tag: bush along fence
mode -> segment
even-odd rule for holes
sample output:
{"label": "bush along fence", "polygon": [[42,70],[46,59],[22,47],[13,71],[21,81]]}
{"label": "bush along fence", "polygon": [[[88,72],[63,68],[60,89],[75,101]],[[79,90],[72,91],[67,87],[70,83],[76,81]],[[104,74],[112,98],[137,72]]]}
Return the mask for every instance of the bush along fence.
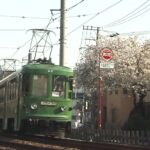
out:
{"label": "bush along fence", "polygon": [[135,131],[117,130],[102,130],[104,129],[96,130],[92,130],[80,128],[81,129],[73,129],[71,133],[67,135],[66,136],[66,137],[74,139],[78,139],[88,141],[95,142],[110,143],[127,144],[132,145],[136,145],[149,146],[150,144],[150,131]]}

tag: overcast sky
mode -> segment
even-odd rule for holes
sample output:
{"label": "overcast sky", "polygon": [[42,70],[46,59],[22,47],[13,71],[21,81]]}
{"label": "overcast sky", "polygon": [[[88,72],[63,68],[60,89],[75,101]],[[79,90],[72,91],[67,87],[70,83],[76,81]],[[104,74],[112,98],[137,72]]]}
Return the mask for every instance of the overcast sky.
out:
{"label": "overcast sky", "polygon": [[[83,25],[88,26],[101,27],[101,29],[114,32],[123,33],[150,30],[150,20],[149,22],[150,14],[150,0],[88,0],[66,0],[66,8],[70,8],[67,12],[67,36],[68,58],[69,66],[73,66],[77,60],[79,54],[79,50],[82,38],[83,29]],[[1,3],[0,6],[0,53],[1,51],[0,59],[7,58],[12,58],[20,59],[28,54],[29,44],[25,44],[32,36],[32,32],[27,30],[38,28],[45,28],[49,22],[50,18],[54,18],[54,21],[50,23],[48,29],[52,30],[57,35],[52,35],[52,44],[54,44],[53,52],[53,56],[56,62],[59,58],[59,45],[54,45],[59,39],[59,28],[60,24],[59,15],[60,11],[54,11],[52,16],[50,9],[54,9],[56,10],[60,8],[60,0],[0,0]]]}

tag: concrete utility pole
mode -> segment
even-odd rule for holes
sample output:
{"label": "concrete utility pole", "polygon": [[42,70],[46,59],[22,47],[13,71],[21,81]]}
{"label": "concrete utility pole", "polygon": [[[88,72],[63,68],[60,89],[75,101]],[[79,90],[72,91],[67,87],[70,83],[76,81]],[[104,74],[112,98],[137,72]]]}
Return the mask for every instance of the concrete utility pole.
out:
{"label": "concrete utility pole", "polygon": [[99,35],[100,27],[86,26],[85,27],[84,25],[83,30],[89,30],[96,31],[96,45],[99,50],[99,59],[98,57],[99,61],[99,79],[98,83],[99,81],[98,86],[98,127],[101,128],[102,128],[102,108],[103,110],[102,101],[102,88],[101,73],[100,67],[101,57],[100,59],[101,48],[100,50],[98,46]]}
{"label": "concrete utility pole", "polygon": [[88,26],[83,26],[83,30],[85,30],[96,31],[96,39],[88,39],[91,40],[95,40],[96,42],[96,46],[98,46],[99,35],[100,27]]}
{"label": "concrete utility pole", "polygon": [[66,59],[67,54],[66,56],[66,50],[65,45],[66,43],[65,42],[66,38],[65,40],[66,36],[66,31],[65,33],[66,27],[66,0],[61,0],[61,12],[60,27],[60,59],[59,63],[61,66],[65,66],[67,60]]}

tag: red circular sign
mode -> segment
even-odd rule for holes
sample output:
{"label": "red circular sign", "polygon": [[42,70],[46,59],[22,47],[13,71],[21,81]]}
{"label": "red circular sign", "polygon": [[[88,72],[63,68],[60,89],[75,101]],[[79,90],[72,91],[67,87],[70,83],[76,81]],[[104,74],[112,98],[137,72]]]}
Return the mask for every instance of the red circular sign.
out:
{"label": "red circular sign", "polygon": [[112,59],[113,55],[113,53],[111,49],[109,48],[104,48],[103,50],[102,48],[101,55],[103,59],[108,61]]}

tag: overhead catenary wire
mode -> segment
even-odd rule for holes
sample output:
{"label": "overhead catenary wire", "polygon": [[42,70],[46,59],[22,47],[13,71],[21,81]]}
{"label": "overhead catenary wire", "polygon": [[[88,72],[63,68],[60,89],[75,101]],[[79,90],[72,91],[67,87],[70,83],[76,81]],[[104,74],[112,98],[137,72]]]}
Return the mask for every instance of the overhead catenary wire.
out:
{"label": "overhead catenary wire", "polygon": [[13,54],[12,54],[10,58],[13,58],[19,50],[31,41],[31,39],[27,41],[23,44],[24,45],[19,46]]}
{"label": "overhead catenary wire", "polygon": [[125,20],[115,25],[116,26],[117,25],[121,25],[122,24],[130,21],[137,18],[138,17],[139,17],[144,14],[150,10],[150,8],[141,13],[137,15],[127,19],[128,20]]}
{"label": "overhead catenary wire", "polygon": [[[94,16],[89,19],[84,23],[86,23],[95,18],[95,17],[109,9],[122,1],[123,0],[118,1],[120,2],[115,3],[112,5],[106,8],[100,12],[99,12],[95,14],[94,15]],[[1,16],[5,17],[9,17],[24,18],[33,18],[38,19],[39,18],[40,20],[40,17],[29,17],[21,16],[23,17],[19,16],[12,16],[0,15]],[[26,29],[0,29],[0,31],[26,31]],[[49,25],[55,20],[57,20],[55,19],[57,18],[53,19],[53,15],[49,20],[48,24],[46,25],[45,29],[48,29]],[[84,1],[85,0],[81,0],[81,1],[67,9],[65,10],[68,11],[75,7]],[[17,49],[16,52],[11,56],[14,56],[20,48],[24,47],[22,46],[18,46],[20,47],[15,49]],[[85,24],[81,24],[80,27],[84,25]],[[47,18],[41,18],[44,19],[49,19]],[[22,45],[26,45],[26,41],[25,44]],[[60,17],[61,16],[57,17],[60,18]],[[91,13],[90,15],[92,15]],[[69,34],[71,34],[70,32]],[[57,28],[58,30],[58,27]],[[73,34],[73,31],[72,32]]]}
{"label": "overhead catenary wire", "polygon": [[[4,15],[0,15],[0,17],[12,17],[26,19],[24,18],[37,19],[49,19],[49,20],[48,24],[43,28],[46,30],[47,30],[50,24],[56,20],[60,18],[60,14],[57,18],[52,18],[56,15],[59,15],[57,14],[53,14],[51,9],[51,16],[52,14],[51,18],[47,18],[33,17],[18,16],[10,16]],[[71,10],[83,2],[85,0],[82,0],[72,6],[66,9],[65,12],[66,14],[66,12]],[[15,55],[20,49],[21,48],[27,44],[30,40],[26,42],[25,41],[25,45],[24,43],[23,45],[18,47],[16,51],[15,51],[11,57],[11,58],[15,56]],[[40,37],[42,38],[38,41],[37,41],[36,45],[42,40],[45,34],[43,32],[43,36]],[[3,30],[1,31],[6,31],[7,29],[0,29],[0,31]],[[10,31],[15,31],[15,29],[8,29]],[[17,31],[24,31],[20,29],[21,30],[17,29]],[[52,44],[55,45],[57,44]],[[57,28],[58,30],[58,27]]]}
{"label": "overhead catenary wire", "polygon": [[[13,31],[17,32],[16,31],[20,32],[21,31],[28,31],[30,29],[0,29],[0,31],[9,31],[7,32],[12,31],[13,33]],[[52,28],[47,28],[47,30],[58,29],[61,27],[54,27]]]}
{"label": "overhead catenary wire", "polygon": [[101,11],[96,14],[87,20],[83,23],[81,24],[77,27],[68,33],[67,36],[74,32],[80,28],[84,25],[92,20],[102,13],[110,9],[118,4],[124,0],[119,0],[119,1],[114,3]]}
{"label": "overhead catenary wire", "polygon": [[[92,18],[95,19],[95,17],[97,17],[99,15],[99,13],[94,14],[94,16]],[[92,19],[90,20],[89,18],[86,23],[92,20]],[[52,17],[51,20],[49,24],[52,23]],[[71,32],[73,33],[74,31]],[[81,26],[83,26],[83,24]],[[48,24],[47,26],[49,26]],[[69,34],[70,35],[71,33]],[[67,10],[67,9],[66,9]],[[69,10],[69,9],[68,10]],[[102,12],[101,12],[102,13]],[[95,16],[95,17],[94,16]],[[89,21],[88,20],[89,20]],[[75,30],[76,31],[76,30]]]}
{"label": "overhead catenary wire", "polygon": [[69,11],[77,6],[83,2],[85,1],[83,0],[80,1],[72,6],[66,9],[66,11]]}
{"label": "overhead catenary wire", "polygon": [[26,19],[46,19],[46,20],[50,18],[46,17],[48,18],[44,17],[35,17],[23,16],[19,16],[5,15],[0,15],[0,17],[9,18],[13,18]]}
{"label": "overhead catenary wire", "polygon": [[[81,24],[73,30],[66,35],[68,36],[80,28],[84,26],[82,25],[84,25],[94,19],[99,15],[104,12],[110,9],[115,6],[121,2],[123,1],[121,0],[117,1],[119,2],[114,3],[101,11],[95,14],[90,18],[83,23]],[[78,62],[81,54],[80,55],[81,51],[80,50],[80,54],[79,52],[77,63]],[[81,42],[80,45],[81,50],[83,48],[82,45],[84,43]],[[84,40],[82,40],[84,35],[83,34],[85,33],[82,32],[82,36],[81,40],[82,41]],[[92,15],[91,13],[90,15]]]}
{"label": "overhead catenary wire", "polygon": [[[85,0],[81,0],[81,1],[72,6],[65,10],[65,13],[69,11],[77,6],[83,2]],[[52,22],[55,20],[58,20],[56,19],[60,18],[60,16],[54,19],[53,17],[53,13],[52,12],[52,16],[50,20],[46,26],[45,29],[47,29],[51,23]],[[37,43],[39,43],[43,37],[44,36],[44,32],[43,35],[39,41]],[[54,44],[52,45],[57,45],[58,43],[58,41]],[[50,55],[52,53],[52,49],[51,48],[51,52]],[[38,44],[36,44],[36,45],[37,45]]]}
{"label": "overhead catenary wire", "polygon": [[[51,10],[51,15],[54,16],[55,16],[59,15],[58,17],[53,18],[53,21],[60,19],[60,15],[60,13],[58,13],[54,14],[53,11],[60,11],[60,9],[51,9],[50,12]],[[81,0],[81,1],[66,9],[65,8],[65,12],[63,13],[65,13],[71,10],[83,2],[85,1],[83,0]]]}
{"label": "overhead catenary wire", "polygon": [[[16,48],[16,51],[12,54],[10,58],[13,58],[21,48],[24,47],[26,44],[28,44],[31,40],[31,39],[26,42],[24,44]],[[0,29],[0,31],[6,31],[7,30],[7,31],[16,31],[16,29]],[[46,26],[45,28],[48,29],[48,27],[50,25],[51,21],[54,21],[52,20],[52,17],[50,19],[47,25]],[[17,31],[26,31],[22,29],[17,29]],[[36,44],[37,45],[42,40],[38,41]],[[40,38],[43,39],[44,36],[44,34],[43,34],[43,37]],[[27,30],[26,30],[27,31]],[[29,50],[30,50],[30,49]]]}
{"label": "overhead catenary wire", "polygon": [[[150,7],[150,4],[146,5],[149,1],[150,0],[148,0],[146,1],[139,6],[135,9],[129,13],[119,19],[116,20],[112,22],[105,25],[103,25],[103,28],[111,27],[119,25],[129,21],[135,18],[140,16],[149,10],[150,9],[146,10],[145,10],[149,5]],[[142,12],[143,11],[145,12]]]}

